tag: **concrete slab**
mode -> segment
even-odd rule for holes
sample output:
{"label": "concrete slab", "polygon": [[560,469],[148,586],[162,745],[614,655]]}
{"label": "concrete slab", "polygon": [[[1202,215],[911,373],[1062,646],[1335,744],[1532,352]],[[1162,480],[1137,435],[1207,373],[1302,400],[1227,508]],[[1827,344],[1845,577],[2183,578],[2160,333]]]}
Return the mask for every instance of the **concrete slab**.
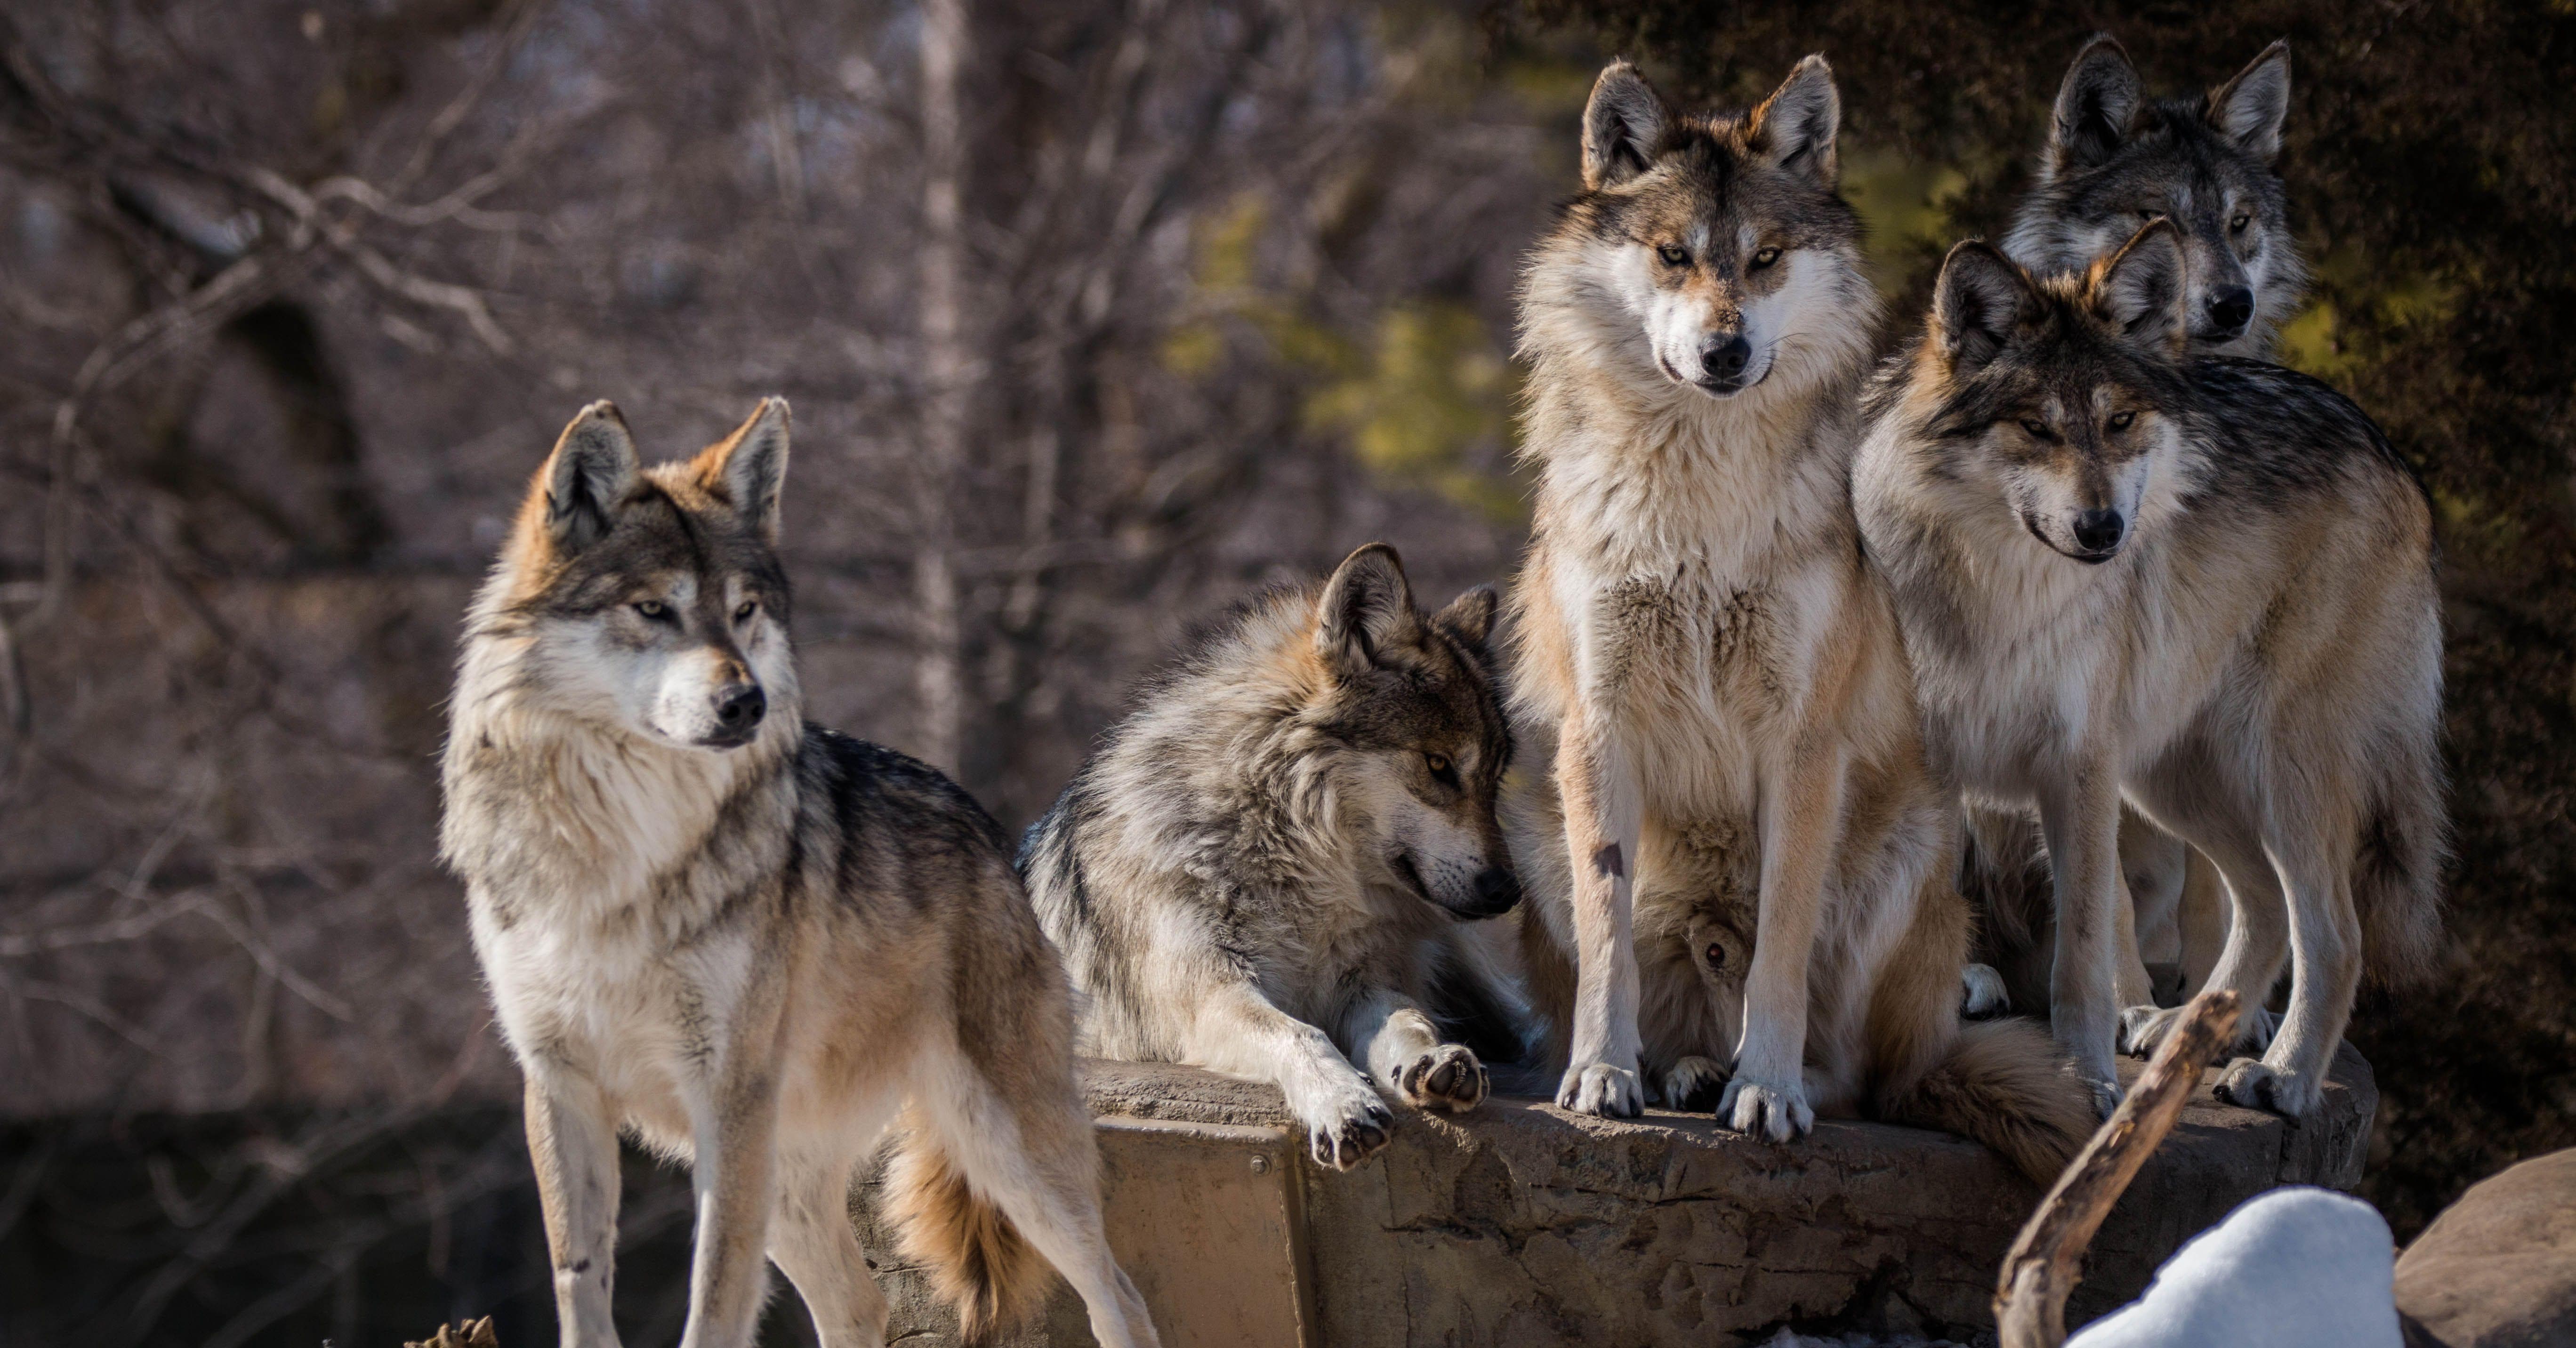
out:
{"label": "concrete slab", "polygon": [[[1429,1345],[1727,1345],[1759,1343],[1780,1326],[1967,1338],[1984,1328],[1996,1268],[2039,1192],[1980,1146],[1948,1135],[1879,1124],[1824,1120],[1809,1139],[1779,1147],[1720,1130],[1708,1116],[1653,1111],[1633,1122],[1574,1117],[1538,1100],[1498,1098],[1464,1119],[1403,1111],[1390,1148],[1347,1175],[1312,1166],[1275,1090],[1177,1066],[1087,1063],[1086,1092],[1103,1121],[1113,1245],[1155,1310],[1169,1348],[1424,1348]],[[2337,1057],[2321,1116],[2303,1125],[2217,1103],[2206,1080],[2176,1129],[2103,1226],[2069,1316],[2077,1324],[2134,1297],[2164,1257],[2248,1196],[2285,1182],[2350,1189],[2359,1178],[2377,1092],[2368,1065],[2347,1045]],[[897,1314],[889,1337],[951,1342],[954,1322],[903,1269],[881,1272]],[[1080,1305],[1065,1292],[1019,1344],[1088,1345]],[[866,1190],[856,1200],[871,1252],[891,1248],[868,1219]]]}

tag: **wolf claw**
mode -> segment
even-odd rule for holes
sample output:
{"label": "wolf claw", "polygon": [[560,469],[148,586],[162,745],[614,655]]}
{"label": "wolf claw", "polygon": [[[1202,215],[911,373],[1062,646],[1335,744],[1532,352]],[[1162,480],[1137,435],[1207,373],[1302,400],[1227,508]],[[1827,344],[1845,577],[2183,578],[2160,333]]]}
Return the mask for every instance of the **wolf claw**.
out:
{"label": "wolf claw", "polygon": [[2231,1063],[2213,1091],[2219,1099],[2242,1108],[2262,1109],[2295,1120],[2313,1113],[2321,1103],[2322,1089],[2315,1081],[2277,1071],[2259,1059],[2246,1057]]}
{"label": "wolf claw", "polygon": [[1729,1069],[1707,1056],[1691,1055],[1681,1059],[1665,1074],[1662,1099],[1667,1107],[1680,1111],[1707,1107],[1713,1102],[1712,1097],[1726,1085],[1730,1076]]}
{"label": "wolf claw", "polygon": [[1716,1109],[1717,1116],[1735,1131],[1774,1142],[1786,1142],[1807,1133],[1813,1128],[1814,1114],[1804,1096],[1802,1085],[1779,1085],[1763,1083],[1739,1077],[1730,1081]]}
{"label": "wolf claw", "polygon": [[1309,1136],[1310,1153],[1317,1164],[1339,1171],[1350,1170],[1387,1145],[1391,1136],[1394,1115],[1381,1103],[1372,1098],[1365,1106],[1335,1121],[1310,1125]]}
{"label": "wolf claw", "polygon": [[1573,1112],[1610,1117],[1634,1117],[1643,1111],[1643,1093],[1641,1079],[1635,1070],[1597,1062],[1568,1070],[1555,1099],[1559,1107]]}
{"label": "wolf claw", "polygon": [[1483,1101],[1490,1087],[1487,1073],[1472,1051],[1458,1044],[1442,1044],[1408,1064],[1398,1074],[1398,1090],[1406,1101],[1418,1107],[1460,1111],[1471,1110]]}

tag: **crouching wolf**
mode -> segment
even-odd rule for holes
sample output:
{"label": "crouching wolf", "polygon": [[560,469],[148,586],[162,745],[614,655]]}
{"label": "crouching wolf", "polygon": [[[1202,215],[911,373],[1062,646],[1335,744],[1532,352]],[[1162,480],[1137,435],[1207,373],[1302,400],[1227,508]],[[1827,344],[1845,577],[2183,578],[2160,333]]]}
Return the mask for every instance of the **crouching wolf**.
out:
{"label": "crouching wolf", "polygon": [[1434,1010],[1508,1019],[1513,1010],[1459,923],[1504,914],[1521,896],[1495,816],[1495,794],[1512,748],[1487,665],[1495,595],[1480,587],[1429,619],[1419,614],[1394,551],[1372,544],[1353,553],[1323,585],[1281,590],[1247,604],[1148,688],[1026,840],[1021,862],[1038,913],[1087,995],[1085,1045],[1110,1057],[1191,1063],[1280,1085],[1319,1163],[1347,1169],[1386,1143],[1392,1118],[1370,1080],[1417,1106],[1464,1111],[1485,1098],[1489,1076],[1473,1050],[1441,1033]]}
{"label": "crouching wolf", "polygon": [[908,1246],[954,1299],[970,1339],[1015,1318],[1045,1286],[1048,1261],[1074,1284],[1102,1345],[1154,1345],[1147,1312],[1104,1244],[1092,1126],[1073,1083],[1070,991],[1010,865],[1007,840],[975,801],[925,765],[803,722],[789,635],[790,591],[776,552],[789,432],[787,404],[770,399],[733,435],[688,461],[643,469],[616,408],[595,403],[570,424],[531,487],[498,564],[469,613],[444,767],[443,857],[467,882],[472,935],[505,1035],[526,1076],[526,1110],[565,1344],[615,1344],[611,1299],[621,1131],[693,1168],[697,1218],[684,1345],[747,1345],[765,1289],[764,1251],[795,1283],[825,1345],[882,1345],[888,1314],[846,1212],[851,1172],[898,1117],[903,1130],[889,1185]]}
{"label": "crouching wolf", "polygon": [[[2432,955],[2446,827],[2438,753],[2441,647],[2429,505],[2421,486],[2360,409],[2315,380],[2265,363],[2189,356],[2185,238],[2160,218],[2086,273],[2037,279],[1983,243],[1961,243],[1945,263],[1924,338],[1871,391],[1873,425],[1853,478],[1868,554],[1888,575],[1915,669],[1935,765],[1983,801],[2038,810],[2055,876],[2054,1029],[2088,1075],[2108,1082],[2119,1011],[2115,996],[2116,843],[2122,799],[2214,861],[2235,903],[2226,946],[2209,980],[2258,1005],[2279,975],[2286,944],[2295,982],[2286,1018],[2262,1059],[2235,1062],[2220,1088],[2231,1100],[2299,1116],[2312,1110],[2364,968],[2393,981],[2421,971]],[[2151,1048],[2175,1013],[2133,1008],[2132,1043]]]}
{"label": "crouching wolf", "polygon": [[1533,541],[1512,595],[1515,729],[1527,755],[1506,807],[1531,905],[1521,924],[1533,998],[1551,1019],[1561,1107],[1594,1114],[1636,1114],[1650,1087],[1673,1104],[1723,1085],[1720,1119],[1779,1141],[1807,1131],[1818,1111],[1926,1124],[1988,1141],[2034,1175],[2052,1175],[2092,1126],[2090,1101],[2039,1031],[2021,1021],[1962,1028],[1957,1010],[1968,915],[1952,884],[1953,811],[1927,769],[1904,653],[1881,582],[1864,564],[1846,489],[1876,305],[1859,260],[1859,222],[1837,193],[1838,95],[1825,62],[1812,56],[1752,112],[1680,116],[1624,61],[1603,71],[1584,117],[1584,189],[1526,267],[1521,347],[1532,368],[1524,443],[1541,470]]}

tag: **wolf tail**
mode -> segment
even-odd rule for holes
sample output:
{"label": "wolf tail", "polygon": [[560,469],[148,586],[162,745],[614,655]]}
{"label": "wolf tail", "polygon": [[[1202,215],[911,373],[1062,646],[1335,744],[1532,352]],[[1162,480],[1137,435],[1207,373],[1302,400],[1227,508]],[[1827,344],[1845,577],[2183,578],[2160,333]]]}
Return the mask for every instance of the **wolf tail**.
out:
{"label": "wolf tail", "polygon": [[1986,1144],[2043,1187],[2053,1181],[2098,1125],[2089,1091],[2043,1029],[2023,1018],[1964,1024],[1946,1056],[1921,1078],[1881,1104],[1880,1115],[1888,1121],[1950,1132]]}
{"label": "wolf tail", "polygon": [[2351,876],[2354,907],[2363,931],[2366,978],[2375,986],[2400,989],[2420,982],[2432,975],[2439,952],[2442,922],[2440,874],[2449,854],[2449,834],[2440,769],[2428,746],[2384,783],[2363,820]]}
{"label": "wolf tail", "polygon": [[1051,1286],[1052,1268],[988,1196],[977,1191],[943,1146],[927,1119],[908,1109],[887,1178],[887,1214],[898,1227],[901,1250],[927,1270],[938,1295],[956,1305],[962,1343],[979,1344],[1024,1323]]}

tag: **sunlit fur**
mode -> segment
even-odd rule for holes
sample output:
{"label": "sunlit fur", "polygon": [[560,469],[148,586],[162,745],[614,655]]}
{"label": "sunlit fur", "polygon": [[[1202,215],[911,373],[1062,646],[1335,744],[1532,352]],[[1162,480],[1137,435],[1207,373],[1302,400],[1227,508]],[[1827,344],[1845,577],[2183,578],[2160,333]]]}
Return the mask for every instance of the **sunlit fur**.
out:
{"label": "sunlit fur", "polygon": [[[1926,769],[1904,656],[1880,581],[1863,564],[1846,484],[1877,301],[1860,268],[1857,221],[1834,193],[1832,77],[1812,56],[1754,113],[1674,114],[1624,63],[1605,70],[1587,113],[1586,186],[1529,261],[1521,296],[1522,352],[1531,366],[1524,443],[1541,476],[1532,545],[1512,594],[1513,706],[1522,754],[1506,793],[1506,820],[1529,894],[1523,945],[1533,998],[1548,1020],[1562,1106],[1594,1114],[1635,1114],[1650,1090],[1676,1102],[1723,1083],[1720,1119],[1777,1140],[1805,1131],[1817,1111],[1909,1119],[2014,1146],[2007,1121],[2037,1120],[2058,1142],[2015,1158],[2061,1157],[2089,1127],[2089,1102],[2037,1033],[2012,1024],[1977,1042],[2033,1069],[2009,1080],[1971,1070],[1957,1012],[1967,919],[1949,880],[1949,809]],[[1637,252],[1705,225],[1719,239],[1748,221],[1786,244],[1767,292],[1721,276],[1671,287],[1734,296],[1764,339],[1763,378],[1722,399],[1671,368],[1654,305],[1638,303]],[[1801,136],[1787,141],[1764,128],[1779,107],[1800,108]]]}
{"label": "sunlit fur", "polygon": [[1519,895],[1495,813],[1495,793],[1512,749],[1485,652],[1496,605],[1490,589],[1473,590],[1434,617],[1419,615],[1392,550],[1375,544],[1355,552],[1325,583],[1281,590],[1247,603],[1148,687],[1026,841],[1022,863],[1039,914],[1086,994],[1085,1046],[1109,1057],[1194,1063],[1279,1085],[1320,1163],[1347,1169],[1384,1144],[1392,1119],[1371,1083],[1418,1107],[1470,1109],[1486,1094],[1488,1075],[1461,1031],[1516,1048],[1518,1008],[1464,925],[1502,913]]}
{"label": "sunlit fur", "polygon": [[[1889,577],[1918,682],[1934,766],[1978,802],[2040,811],[2056,880],[2053,1025],[2088,1075],[2108,1080],[2118,1019],[2113,960],[2121,800],[2206,854],[2224,875],[2236,915],[2211,983],[2261,1004],[2290,954],[2294,982],[2287,1015],[2261,1061],[2239,1060],[2224,1080],[2230,1097],[2300,1116],[2313,1110],[2363,970],[2397,982],[2424,972],[2433,954],[2446,823],[2438,752],[2441,641],[2428,501],[2407,468],[2358,408],[2314,380],[2269,364],[2183,355],[2179,291],[2162,324],[2136,311],[2137,279],[2179,267],[2172,226],[2159,222],[2086,274],[2037,279],[1982,245],[1961,244],[1944,269],[1924,339],[1891,364],[1872,394],[1873,424],[1853,479],[1868,555]],[[2033,535],[2021,502],[2086,496],[2112,459],[2145,465],[2132,525],[2116,556],[2090,566]],[[2044,405],[2097,410],[2054,453],[2034,455],[2016,423]],[[2139,1007],[2130,1036],[2143,1052],[2164,1034],[2172,1015]],[[2115,436],[2097,418],[2108,406],[2136,409],[2137,422]]]}
{"label": "sunlit fur", "polygon": [[[789,431],[786,404],[770,399],[730,438],[690,460],[643,469],[617,410],[596,403],[571,424],[532,486],[499,562],[469,611],[445,757],[442,856],[465,883],[473,939],[506,1040],[526,1073],[526,1125],[543,1205],[564,1344],[610,1344],[620,1130],[694,1170],[698,1216],[685,1345],[748,1345],[773,1259],[799,1289],[824,1345],[883,1345],[887,1311],[847,1217],[848,1183],[900,1117],[903,1139],[889,1194],[909,1251],[956,1302],[970,1338],[1007,1325],[1049,1287],[1049,1262],[1083,1294],[1101,1344],[1153,1345],[1143,1305],[1108,1253],[1097,1204],[1098,1168],[1089,1118],[1073,1085],[1071,993],[1010,866],[1006,839],[975,802],[927,766],[803,722],[788,629],[792,599],[775,551]],[[753,686],[766,700],[755,721],[738,695]]]}

